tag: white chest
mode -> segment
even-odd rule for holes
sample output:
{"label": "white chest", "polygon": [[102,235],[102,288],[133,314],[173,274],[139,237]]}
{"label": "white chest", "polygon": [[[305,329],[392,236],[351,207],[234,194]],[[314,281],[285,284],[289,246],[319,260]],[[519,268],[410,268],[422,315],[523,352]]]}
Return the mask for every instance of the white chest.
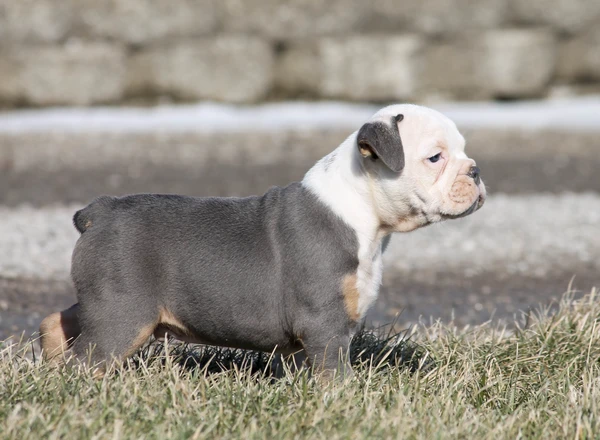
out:
{"label": "white chest", "polygon": [[359,263],[357,271],[357,288],[359,295],[358,299],[357,312],[361,320],[365,315],[377,298],[382,279],[383,267],[383,262],[381,249],[380,245],[374,254],[359,259]]}

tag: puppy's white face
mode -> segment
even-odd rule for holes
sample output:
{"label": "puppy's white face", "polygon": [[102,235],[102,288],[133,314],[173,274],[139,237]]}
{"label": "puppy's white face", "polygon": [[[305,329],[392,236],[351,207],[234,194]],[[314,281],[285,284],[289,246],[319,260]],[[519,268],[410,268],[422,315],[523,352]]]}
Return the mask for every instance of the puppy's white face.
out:
{"label": "puppy's white face", "polygon": [[[462,217],[473,213],[483,205],[486,197],[485,185],[479,177],[475,162],[464,153],[465,141],[451,120],[435,110],[413,105],[392,105],[381,110],[371,119],[378,131],[374,135],[380,143],[388,142],[387,148],[380,146],[378,151],[371,149],[369,143],[361,143],[361,131],[358,136],[359,151],[365,158],[363,163],[370,178],[371,189],[380,220],[390,231],[403,232],[447,219]],[[396,155],[400,154],[403,149],[403,164]],[[386,134],[384,125],[392,131]]]}

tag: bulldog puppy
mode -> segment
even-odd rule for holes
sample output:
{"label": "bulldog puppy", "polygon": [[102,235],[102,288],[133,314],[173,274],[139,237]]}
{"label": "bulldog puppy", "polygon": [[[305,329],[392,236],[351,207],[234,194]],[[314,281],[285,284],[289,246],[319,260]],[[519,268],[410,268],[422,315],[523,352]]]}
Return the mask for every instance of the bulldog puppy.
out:
{"label": "bulldog puppy", "polygon": [[110,360],[121,360],[135,353],[153,334],[157,339],[170,335],[183,341],[288,354],[303,350],[310,365],[329,372],[352,373],[346,355],[353,332],[378,295],[382,277],[382,252],[392,232],[407,232],[447,219],[454,219],[471,214],[482,206],[487,195],[476,164],[464,153],[465,141],[452,121],[434,110],[414,105],[392,105],[381,110],[337,148],[311,168],[301,182],[269,189],[264,195],[242,198],[206,198],[147,194],[99,198],[73,216],[75,225],[81,234],[72,256],[72,277],[77,293],[77,305],[46,317],[40,327],[42,349],[46,359],[59,358],[69,349],[79,360],[103,364]]}

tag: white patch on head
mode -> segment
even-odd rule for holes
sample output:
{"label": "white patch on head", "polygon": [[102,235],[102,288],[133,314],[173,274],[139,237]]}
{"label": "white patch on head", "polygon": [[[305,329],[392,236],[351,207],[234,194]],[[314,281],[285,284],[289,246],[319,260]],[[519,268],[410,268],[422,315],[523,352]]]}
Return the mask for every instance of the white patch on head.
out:
{"label": "white patch on head", "polygon": [[[485,197],[485,188],[483,184],[478,185],[466,175],[476,163],[465,154],[465,140],[451,120],[435,110],[415,105],[400,104],[387,107],[377,112],[372,120],[387,123],[398,114],[404,114],[404,119],[397,125],[404,150],[406,167],[397,179],[380,179],[377,205],[382,207],[380,217],[397,232],[406,232],[442,220],[447,217],[457,216],[468,210],[481,197],[481,204]],[[441,153],[442,160],[435,164],[430,163],[427,159]],[[420,210],[421,215],[409,215],[411,211]]]}
{"label": "white patch on head", "polygon": [[[485,188],[482,183],[478,186],[466,174],[475,163],[464,154],[465,141],[452,121],[437,111],[416,105],[401,104],[386,107],[377,112],[369,122],[381,122],[399,131],[405,158],[405,168],[399,173],[395,173],[383,165],[381,160],[365,159],[360,155],[356,140],[358,132],[353,133],[333,152],[318,162],[306,175],[302,183],[356,232],[359,248],[358,252],[357,287],[359,293],[358,314],[363,317],[378,295],[383,269],[381,244],[384,237],[392,232],[407,232],[467,211],[474,202],[480,207],[485,197]],[[405,118],[393,127],[393,117],[402,113]],[[431,163],[428,159],[440,152],[441,162]]]}

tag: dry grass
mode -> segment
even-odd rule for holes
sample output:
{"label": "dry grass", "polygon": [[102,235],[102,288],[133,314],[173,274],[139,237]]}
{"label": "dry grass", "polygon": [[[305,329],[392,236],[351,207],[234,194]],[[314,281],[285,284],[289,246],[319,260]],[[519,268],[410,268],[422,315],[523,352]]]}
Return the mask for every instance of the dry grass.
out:
{"label": "dry grass", "polygon": [[5,346],[0,352],[0,437],[13,439],[70,438],[336,438],[512,438],[600,438],[600,301],[593,293],[578,301],[567,295],[553,315],[543,311],[532,317],[526,328],[507,331],[487,325],[462,331],[438,325],[418,328],[411,343],[400,337],[362,332],[353,345],[352,357],[357,377],[347,382],[323,383],[300,372],[277,380],[268,376],[268,356],[237,351],[178,347],[166,354],[163,347],[151,346],[120,370],[99,380],[93,379],[89,371],[73,368],[58,371],[31,359],[32,344]]}

